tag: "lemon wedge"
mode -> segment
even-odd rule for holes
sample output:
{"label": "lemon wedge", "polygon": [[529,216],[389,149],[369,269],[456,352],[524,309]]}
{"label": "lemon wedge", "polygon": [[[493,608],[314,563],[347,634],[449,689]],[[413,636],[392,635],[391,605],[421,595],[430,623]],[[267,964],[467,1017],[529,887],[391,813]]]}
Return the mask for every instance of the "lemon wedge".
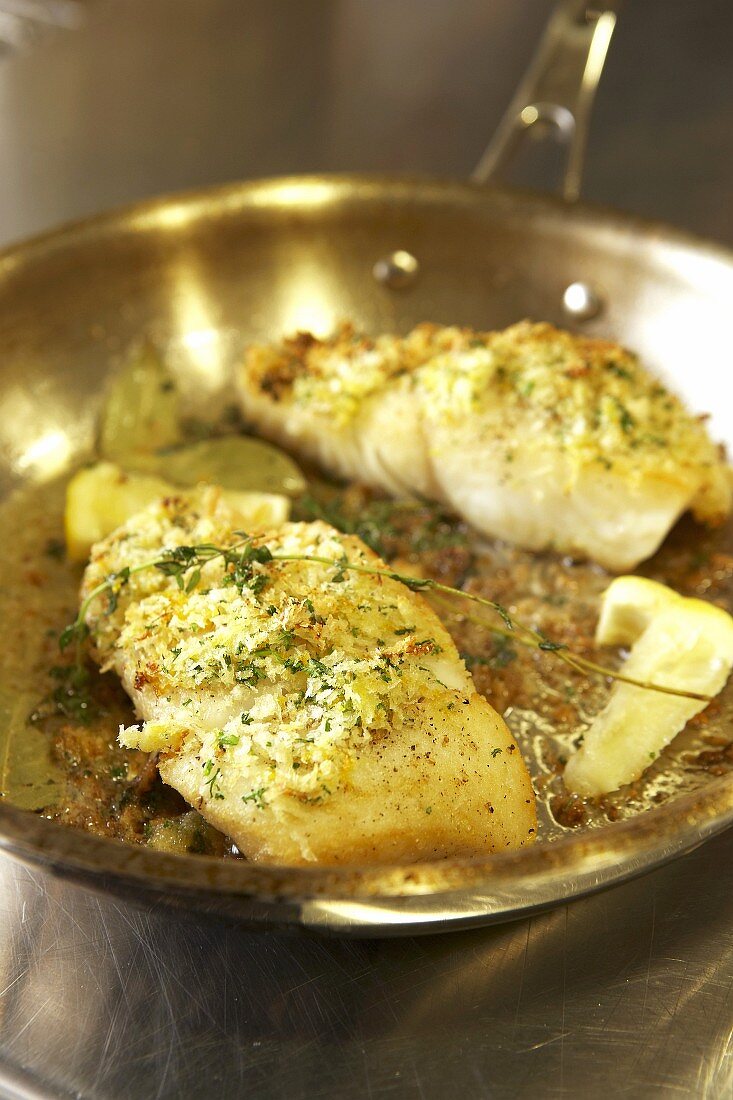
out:
{"label": "lemon wedge", "polygon": [[[602,597],[602,608],[596,635],[598,644],[632,646],[622,672],[634,679],[713,697],[722,690],[733,666],[733,619],[727,612],[705,601],[683,597],[660,583],[634,576],[623,576],[614,580]],[[706,707],[706,702],[616,682],[606,707],[593,719],[582,746],[566,765],[564,780],[568,790],[591,796],[606,794],[638,779],[689,720]]]}
{"label": "lemon wedge", "polygon": [[[77,472],[67,485],[65,515],[65,530],[68,558],[73,561],[85,561],[93,544],[109,534],[128,519],[161,497],[174,496],[181,492],[180,488],[159,477],[147,474],[127,473],[111,462],[101,462]],[[287,520],[290,509],[290,499],[280,494],[253,492],[237,492],[224,490],[223,497],[242,514],[243,520],[259,528],[275,527]]]}

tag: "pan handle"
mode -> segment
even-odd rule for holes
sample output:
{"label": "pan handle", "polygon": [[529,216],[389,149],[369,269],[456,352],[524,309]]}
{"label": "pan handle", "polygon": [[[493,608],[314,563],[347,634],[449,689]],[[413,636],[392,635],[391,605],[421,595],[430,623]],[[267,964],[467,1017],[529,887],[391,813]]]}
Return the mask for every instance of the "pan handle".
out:
{"label": "pan handle", "polygon": [[598,4],[581,0],[562,0],[552,16],[532,61],[494,135],[471,176],[472,180],[482,183],[499,179],[528,137],[538,137],[563,147],[565,161],[560,190],[566,201],[575,201],[579,196],[591,109],[622,0],[599,0]]}

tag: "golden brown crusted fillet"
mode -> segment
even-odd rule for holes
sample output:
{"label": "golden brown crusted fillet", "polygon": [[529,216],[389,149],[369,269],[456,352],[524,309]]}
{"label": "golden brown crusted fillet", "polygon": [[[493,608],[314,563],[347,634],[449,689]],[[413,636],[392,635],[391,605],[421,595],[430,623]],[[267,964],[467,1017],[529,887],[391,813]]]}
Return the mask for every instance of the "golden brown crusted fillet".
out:
{"label": "golden brown crusted fillet", "polygon": [[[257,565],[257,584],[231,585],[221,557],[204,565],[198,585],[189,593],[155,568],[133,573],[111,612],[102,600],[92,604],[87,620],[98,661],[119,674],[143,722],[120,732],[124,744],[160,753],[159,771],[207,820],[233,838],[248,858],[276,863],[382,863],[486,852],[520,846],[535,837],[534,795],[519,751],[505,724],[476,690],[448,632],[422,597],[390,577],[365,575],[302,561]],[[92,590],[106,575],[158,558],[166,547],[204,543],[229,546],[236,541],[242,519],[213,493],[164,500],[139,514],[95,548],[84,578],[83,594]],[[290,524],[258,537],[274,553],[342,558],[379,569],[384,565],[363,543],[322,523]]]}
{"label": "golden brown crusted fillet", "polygon": [[473,330],[422,324],[405,337],[366,337],[343,325],[328,341],[302,333],[277,345],[251,347],[237,381],[244,414],[266,435],[314,459],[333,472],[401,494],[420,493],[449,505],[481,531],[535,550],[550,547],[594,559],[614,570],[627,570],[652,554],[681,513],[691,507],[697,519],[716,524],[731,510],[731,478],[722,452],[710,439],[703,424],[626,350],[611,342],[572,335],[549,325],[523,322],[500,332],[479,333]]}

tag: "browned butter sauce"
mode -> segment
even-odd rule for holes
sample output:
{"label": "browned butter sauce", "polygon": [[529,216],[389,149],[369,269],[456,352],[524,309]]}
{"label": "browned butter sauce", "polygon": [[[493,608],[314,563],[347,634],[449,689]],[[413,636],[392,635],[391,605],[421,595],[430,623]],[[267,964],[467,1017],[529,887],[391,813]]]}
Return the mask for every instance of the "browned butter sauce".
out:
{"label": "browned butter sauce", "polygon": [[[58,632],[75,617],[81,568],[66,563],[63,550],[64,481],[22,489],[0,506],[0,617],[4,635],[0,655],[0,793],[12,803],[73,827],[134,843],[231,857],[233,847],[159,780],[153,759],[117,745],[117,728],[134,720],[131,705],[114,676],[89,667],[88,681],[80,685],[68,681],[73,655],[59,653]],[[733,686],[729,686],[674,742],[638,783],[596,803],[565,795],[562,780],[563,763],[609,694],[608,682],[575,674],[551,654],[527,649],[492,632],[498,621],[456,597],[433,600],[472,672],[477,688],[505,718],[518,740],[536,786],[541,840],[549,841],[571,828],[591,828],[640,813],[680,792],[693,790],[733,767]],[[504,605],[513,617],[606,666],[618,664],[621,655],[593,647],[599,597],[610,578],[601,568],[548,553],[535,555],[481,539],[466,526],[431,506],[390,502],[356,486],[341,490],[318,479],[295,505],[295,519],[322,516],[344,530],[355,531],[403,571],[466,587]],[[683,593],[708,599],[729,610],[733,604],[733,523],[712,532],[683,519],[657,555],[639,571]]]}

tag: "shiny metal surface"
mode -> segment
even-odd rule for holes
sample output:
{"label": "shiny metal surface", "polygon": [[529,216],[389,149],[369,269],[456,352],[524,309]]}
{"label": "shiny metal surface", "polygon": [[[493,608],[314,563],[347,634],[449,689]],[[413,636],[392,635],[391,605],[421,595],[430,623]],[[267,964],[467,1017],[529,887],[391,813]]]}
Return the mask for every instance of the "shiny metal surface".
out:
{"label": "shiny metal surface", "polygon": [[[729,831],[690,856],[626,885],[513,925],[433,938],[357,943],[253,935],[215,920],[178,916],[154,904],[137,906],[96,895],[2,858],[2,1090],[12,1096],[344,1096],[730,1096],[733,1064],[730,869],[733,837]],[[442,17],[439,5],[349,4],[320,4],[288,57],[275,30],[283,15],[298,23],[301,4],[177,4],[125,2],[125,11],[108,3],[100,21],[0,70],[4,118],[0,141],[6,171],[0,183],[1,233],[7,239],[124,199],[197,182],[302,168],[381,167],[467,171],[528,57],[548,6],[461,2]],[[714,157],[732,101],[724,31],[732,12],[725,2],[627,4],[598,104],[598,119],[591,140],[587,193],[733,240],[730,157]],[[175,115],[165,112],[165,78],[196,56],[205,62],[180,81]],[[335,12],[341,17],[337,64],[329,66],[310,42],[333,43]],[[94,97],[81,95],[78,73],[96,73]],[[158,66],[136,62],[144,42],[157,54]],[[268,65],[234,64],[247,51],[267,57]],[[399,81],[389,82],[392,49],[403,61]],[[444,66],[423,64],[437,40]],[[383,35],[386,9],[395,14],[395,34]],[[378,111],[360,110],[367,88]],[[329,107],[318,92],[331,79]],[[462,113],[463,103],[487,107]],[[445,118],[442,141],[433,138]]]}
{"label": "shiny metal surface", "polygon": [[249,934],[216,920],[194,921],[153,906],[142,910],[82,891],[8,862],[3,869],[0,932],[3,1008],[0,1048],[9,1078],[21,1069],[39,1095],[126,1098],[242,1096],[299,1100],[328,1097],[472,1097],[729,1096],[733,1082],[732,1014],[733,940],[729,879],[721,872],[733,859],[733,835],[726,834],[693,856],[640,880],[572,906],[513,924],[448,936],[366,942],[315,940]]}
{"label": "shiny metal surface", "polygon": [[419,276],[420,265],[418,260],[410,253],[402,249],[399,249],[380,259],[374,264],[373,275],[378,282],[392,290],[400,290],[405,289],[412,285]]}
{"label": "shiny metal surface", "polygon": [[562,298],[564,310],[570,319],[580,322],[594,318],[599,314],[603,307],[603,299],[589,283],[577,281],[570,284],[565,288]]}
{"label": "shiny metal surface", "polygon": [[472,174],[472,180],[482,183],[499,180],[527,138],[543,137],[563,146],[565,159],[559,190],[566,201],[575,201],[579,197],[592,107],[615,26],[620,1],[608,0],[600,5],[581,0],[562,0],[554,12],[526,75],[520,84],[496,132]]}

